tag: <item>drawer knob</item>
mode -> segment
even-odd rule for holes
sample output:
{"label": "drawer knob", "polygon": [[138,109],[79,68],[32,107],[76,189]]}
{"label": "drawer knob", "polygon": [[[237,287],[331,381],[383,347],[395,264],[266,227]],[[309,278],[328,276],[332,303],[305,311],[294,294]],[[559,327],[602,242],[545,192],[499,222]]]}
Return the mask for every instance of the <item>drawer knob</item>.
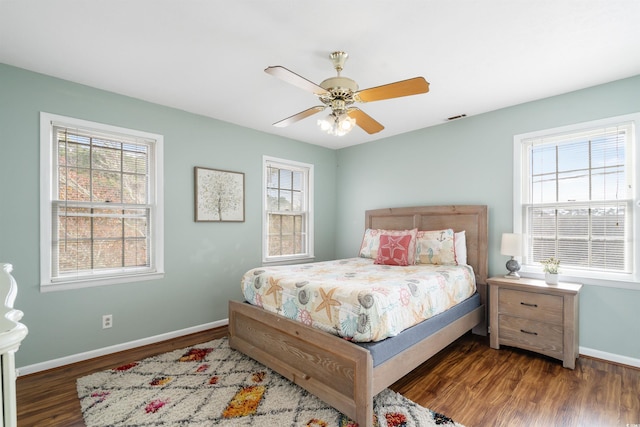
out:
{"label": "drawer knob", "polygon": [[536,332],[527,331],[522,329],[519,331],[526,334],[535,335],[537,336],[539,334]]}
{"label": "drawer knob", "polygon": [[536,308],[539,306],[536,304],[534,304],[522,302],[520,304],[524,306],[532,307]]}

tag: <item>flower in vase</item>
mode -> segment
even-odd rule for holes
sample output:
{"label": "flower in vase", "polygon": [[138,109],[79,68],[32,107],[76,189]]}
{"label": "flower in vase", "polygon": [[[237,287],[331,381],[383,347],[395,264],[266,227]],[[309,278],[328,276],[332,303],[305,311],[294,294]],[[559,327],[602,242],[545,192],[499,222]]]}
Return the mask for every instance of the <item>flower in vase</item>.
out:
{"label": "flower in vase", "polygon": [[559,260],[553,257],[549,258],[541,261],[542,266],[545,273],[555,274],[559,274],[558,273],[560,262]]}

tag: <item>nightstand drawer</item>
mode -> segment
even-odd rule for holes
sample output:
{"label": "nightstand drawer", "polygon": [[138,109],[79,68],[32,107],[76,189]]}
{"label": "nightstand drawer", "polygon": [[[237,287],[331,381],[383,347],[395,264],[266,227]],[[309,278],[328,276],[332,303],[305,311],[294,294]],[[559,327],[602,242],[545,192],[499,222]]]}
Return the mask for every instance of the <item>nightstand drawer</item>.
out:
{"label": "nightstand drawer", "polygon": [[499,315],[499,326],[500,342],[507,345],[511,345],[551,355],[563,353],[563,329],[562,325],[557,325],[505,315]]}
{"label": "nightstand drawer", "polygon": [[508,289],[499,289],[499,306],[500,314],[506,314],[542,322],[560,325],[563,323],[563,297],[559,296]]}

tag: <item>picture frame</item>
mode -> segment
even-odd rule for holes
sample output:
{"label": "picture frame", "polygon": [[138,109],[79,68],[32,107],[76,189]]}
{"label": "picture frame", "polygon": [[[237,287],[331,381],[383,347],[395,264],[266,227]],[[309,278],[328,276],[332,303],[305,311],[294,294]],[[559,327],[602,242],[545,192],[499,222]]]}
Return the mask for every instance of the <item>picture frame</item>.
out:
{"label": "picture frame", "polygon": [[245,184],[244,173],[196,166],[194,170],[194,188],[195,192],[194,207],[194,222],[245,222]]}

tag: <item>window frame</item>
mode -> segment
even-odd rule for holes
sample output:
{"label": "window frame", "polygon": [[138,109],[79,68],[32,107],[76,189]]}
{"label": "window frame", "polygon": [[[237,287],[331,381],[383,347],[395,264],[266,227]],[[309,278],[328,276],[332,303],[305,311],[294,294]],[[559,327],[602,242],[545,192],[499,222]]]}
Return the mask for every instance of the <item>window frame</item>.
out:
{"label": "window frame", "polygon": [[[164,217],[163,188],[163,139],[162,135],[53,114],[41,111],[40,116],[40,291],[44,292],[84,288],[157,279],[164,277]],[[149,256],[149,267],[129,267],[110,272],[96,273],[92,271],[80,275],[63,277],[53,277],[52,259],[54,255],[52,241],[53,237],[52,226],[53,209],[58,204],[57,187],[57,143],[54,144],[54,131],[56,127],[78,128],[86,132],[94,132],[98,135],[109,135],[148,140],[152,148],[148,157],[149,177],[149,232],[150,237]]]}
{"label": "window frame", "polygon": [[[629,151],[626,155],[632,167],[629,172],[631,189],[629,195],[630,199],[628,217],[628,223],[632,240],[626,247],[631,250],[631,269],[630,273],[604,272],[593,270],[585,270],[560,266],[560,273],[562,281],[621,288],[636,289],[640,288],[640,211],[640,175],[636,170],[640,165],[640,151],[637,146],[640,142],[640,112],[624,115],[515,135],[513,139],[514,146],[513,157],[513,232],[525,234],[525,219],[526,211],[525,206],[530,203],[523,201],[524,194],[523,185],[528,178],[521,175],[529,169],[525,164],[528,158],[523,141],[536,138],[551,137],[558,134],[577,133],[594,129],[615,126],[627,123],[631,123]],[[524,257],[520,272],[525,277],[543,278],[544,273],[541,265],[537,263],[530,263]]]}
{"label": "window frame", "polygon": [[[314,165],[306,163],[268,156],[263,156],[262,209],[262,264],[282,264],[308,261],[314,259],[314,211],[313,207],[314,171]],[[305,179],[304,180],[305,184],[303,202],[304,222],[303,227],[307,230],[306,235],[306,247],[303,253],[294,255],[283,255],[271,256],[268,254],[269,236],[269,215],[267,197],[267,193],[268,175],[267,171],[270,166],[297,171],[303,171]]]}

